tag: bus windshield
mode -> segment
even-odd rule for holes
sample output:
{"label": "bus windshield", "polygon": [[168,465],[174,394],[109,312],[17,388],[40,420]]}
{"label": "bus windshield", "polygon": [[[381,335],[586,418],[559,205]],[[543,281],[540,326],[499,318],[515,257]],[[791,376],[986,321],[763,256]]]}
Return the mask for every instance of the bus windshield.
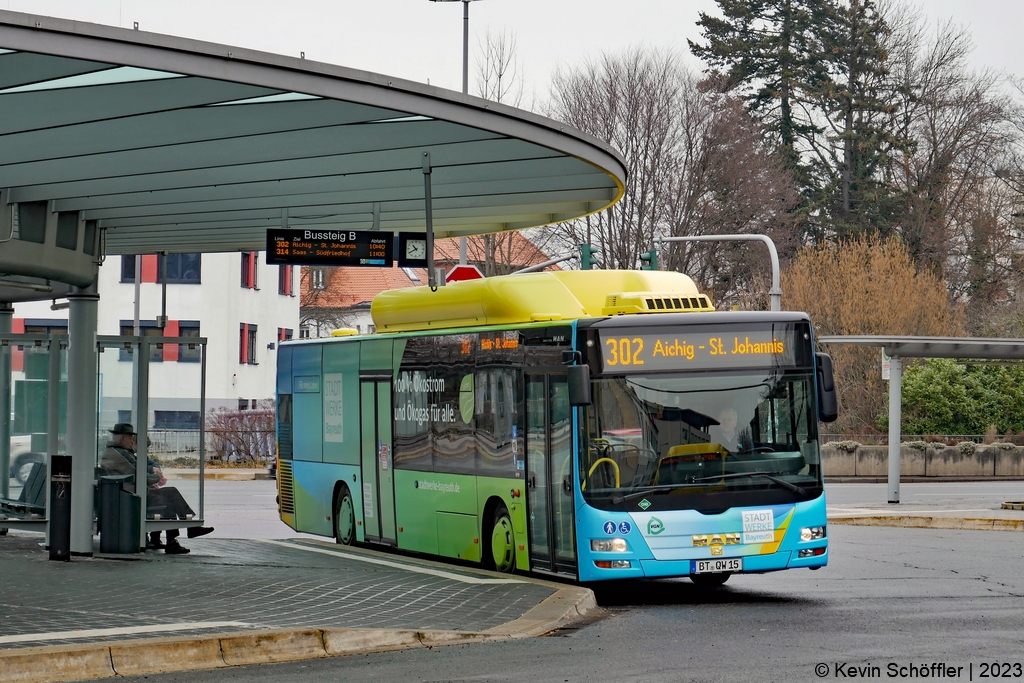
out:
{"label": "bus windshield", "polygon": [[581,449],[581,487],[589,504],[605,509],[674,509],[723,510],[733,506],[775,504],[813,499],[822,493],[822,485],[812,371],[772,369],[721,373],[635,375],[596,379],[585,426],[587,448]]}

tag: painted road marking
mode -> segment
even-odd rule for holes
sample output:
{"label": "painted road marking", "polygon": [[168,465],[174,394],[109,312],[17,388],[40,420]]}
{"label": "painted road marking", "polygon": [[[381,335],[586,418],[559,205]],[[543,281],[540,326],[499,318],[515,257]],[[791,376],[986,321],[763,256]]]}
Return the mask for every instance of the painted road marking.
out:
{"label": "painted road marking", "polygon": [[191,622],[167,624],[158,624],[142,626],[100,629],[79,630],[55,632],[20,634],[0,637],[0,644],[39,641],[44,641],[130,635],[148,633],[205,629],[229,627],[250,627],[250,623],[231,621],[219,622]]}
{"label": "painted road marking", "polygon": [[465,583],[481,585],[498,584],[525,583],[517,579],[507,578],[481,578],[457,574],[440,570],[403,564],[375,558],[366,557],[352,553],[348,553],[271,540],[265,540],[261,542],[287,548],[323,554],[366,563],[389,567],[411,572],[436,576]]}

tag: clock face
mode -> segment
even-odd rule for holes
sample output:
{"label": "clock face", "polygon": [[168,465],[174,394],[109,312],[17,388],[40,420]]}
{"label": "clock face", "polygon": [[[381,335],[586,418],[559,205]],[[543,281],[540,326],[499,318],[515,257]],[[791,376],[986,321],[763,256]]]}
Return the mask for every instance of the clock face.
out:
{"label": "clock face", "polygon": [[409,259],[426,259],[426,240],[417,240],[411,239],[406,241],[405,256]]}

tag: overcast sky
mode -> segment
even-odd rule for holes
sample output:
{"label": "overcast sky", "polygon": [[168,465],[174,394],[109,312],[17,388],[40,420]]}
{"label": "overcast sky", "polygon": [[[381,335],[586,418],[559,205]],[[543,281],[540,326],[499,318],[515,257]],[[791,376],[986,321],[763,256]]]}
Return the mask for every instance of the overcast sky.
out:
{"label": "overcast sky", "polygon": [[[136,21],[143,30],[297,56],[304,51],[307,58],[419,81],[456,90],[461,89],[462,3],[411,0],[0,0],[0,8],[131,28]],[[700,63],[687,53],[686,40],[700,38],[695,24],[701,11],[715,12],[715,0],[482,0],[470,4],[471,60],[487,27],[496,32],[506,28],[516,33],[528,91],[545,100],[551,71],[559,64],[576,65],[589,56],[642,44],[682,51],[697,69]],[[973,57],[974,65],[1023,74],[1020,27],[1024,24],[1024,3],[1019,0],[922,0],[915,2],[931,20],[952,20],[969,28],[977,47]],[[472,65],[469,91],[475,94]]]}

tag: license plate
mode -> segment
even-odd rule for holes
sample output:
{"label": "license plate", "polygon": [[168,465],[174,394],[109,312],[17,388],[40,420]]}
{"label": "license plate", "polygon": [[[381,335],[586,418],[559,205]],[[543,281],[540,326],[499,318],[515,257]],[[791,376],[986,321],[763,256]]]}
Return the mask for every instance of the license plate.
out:
{"label": "license plate", "polygon": [[742,571],[742,558],[733,558],[731,559],[720,559],[691,561],[691,573],[695,574],[710,573],[735,572]]}

